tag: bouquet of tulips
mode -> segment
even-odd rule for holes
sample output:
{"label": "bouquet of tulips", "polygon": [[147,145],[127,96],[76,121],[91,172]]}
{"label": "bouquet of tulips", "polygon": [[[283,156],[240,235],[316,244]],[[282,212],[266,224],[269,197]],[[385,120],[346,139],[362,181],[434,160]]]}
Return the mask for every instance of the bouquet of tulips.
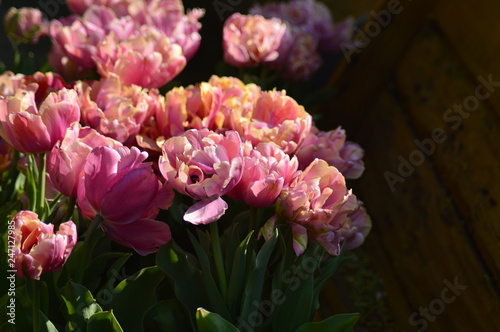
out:
{"label": "bouquet of tulips", "polygon": [[313,322],[322,288],[341,263],[343,252],[360,246],[371,229],[371,221],[362,204],[346,185],[346,179],[359,179],[364,169],[362,147],[348,141],[342,128],[324,132],[316,128],[312,116],[284,90],[276,89],[310,80],[321,65],[323,53],[339,52],[343,43],[351,43],[353,19],[334,24],[326,7],[314,0],[255,5],[247,16],[236,12],[224,23],[222,47],[227,71],[239,68],[239,76],[213,75],[203,82],[182,87],[171,83],[200,48],[203,9],[186,10],[180,0],[66,0],[73,15],[47,21],[40,10],[31,8],[11,9],[5,17],[5,27],[16,53],[14,64],[18,71],[28,59],[19,55],[18,45],[49,37],[53,45],[43,70],[24,74],[7,71],[0,75],[0,210],[3,255],[1,275],[6,284],[1,296],[0,331],[299,331],[351,331],[359,315],[343,314]]}

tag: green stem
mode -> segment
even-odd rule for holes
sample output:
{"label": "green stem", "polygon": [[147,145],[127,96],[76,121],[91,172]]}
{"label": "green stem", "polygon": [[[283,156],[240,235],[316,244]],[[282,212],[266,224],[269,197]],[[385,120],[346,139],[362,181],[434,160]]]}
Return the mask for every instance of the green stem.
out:
{"label": "green stem", "polygon": [[37,172],[36,161],[35,156],[32,154],[28,156],[27,178],[28,186],[28,190],[29,210],[35,211],[37,205],[37,196],[38,198],[37,189],[37,182],[36,184]]}
{"label": "green stem", "polygon": [[45,187],[46,189],[46,154],[42,152],[39,156],[39,165],[38,176],[39,194],[38,192],[39,197],[37,201],[38,203],[38,208],[39,210],[37,212],[42,215],[41,220],[45,219],[45,213],[48,212],[46,208]]}
{"label": "green stem", "polygon": [[72,220],[73,215],[76,202],[76,198],[74,197],[70,197],[68,200],[68,206],[65,214],[62,220],[63,220],[63,222],[70,220]]}
{"label": "green stem", "polygon": [[35,332],[39,332],[40,330],[40,302],[39,285],[39,281],[37,280],[31,279],[30,281],[32,293],[32,312],[33,318],[32,316],[33,330]]}
{"label": "green stem", "polygon": [[210,225],[210,229],[212,244],[213,251],[214,255],[216,268],[218,276],[220,289],[221,291],[221,295],[226,299],[227,287],[227,283],[225,271],[223,262],[222,251],[221,249],[219,235],[217,222],[212,222]]}
{"label": "green stem", "polygon": [[88,228],[86,232],[82,250],[82,260],[79,266],[78,275],[78,282],[82,282],[85,270],[88,266],[90,262],[92,256],[92,252],[96,243],[93,240],[93,235],[103,220],[102,216],[97,215],[92,221]]}

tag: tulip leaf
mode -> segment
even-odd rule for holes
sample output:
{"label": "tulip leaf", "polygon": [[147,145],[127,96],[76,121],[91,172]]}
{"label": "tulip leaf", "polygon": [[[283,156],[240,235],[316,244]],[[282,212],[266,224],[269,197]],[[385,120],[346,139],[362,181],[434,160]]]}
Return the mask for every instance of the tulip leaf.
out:
{"label": "tulip leaf", "polygon": [[245,289],[241,315],[242,319],[247,319],[250,314],[259,309],[255,307],[255,303],[260,303],[261,296],[265,277],[267,270],[269,260],[272,253],[278,237],[278,230],[276,230],[273,237],[266,241],[255,258],[255,266],[249,276]]}
{"label": "tulip leaf", "polygon": [[352,332],[357,321],[360,315],[356,313],[352,314],[340,314],[332,316],[320,322],[312,322],[304,324],[298,328],[295,332]]}
{"label": "tulip leaf", "polygon": [[89,319],[87,326],[87,332],[123,332],[123,330],[112,311],[104,311],[93,314]]}
{"label": "tulip leaf", "polygon": [[158,303],[147,312],[144,319],[145,325],[145,329],[148,331],[190,331],[191,329],[189,318],[186,314],[185,309],[179,301],[175,299],[170,300],[165,300]]}
{"label": "tulip leaf", "polygon": [[179,248],[171,241],[160,248],[156,256],[156,262],[158,266],[168,277],[174,286],[174,290],[176,297],[185,307],[189,313],[190,320],[194,329],[196,326],[196,321],[195,316],[197,308],[201,306],[208,306],[210,302],[208,299],[207,290],[203,286],[202,273],[197,267],[193,265],[194,258],[184,251]]}
{"label": "tulip leaf", "polygon": [[[107,308],[112,308],[116,316],[124,327],[125,325],[130,331],[139,332],[143,331],[143,320],[145,312],[157,303],[155,291],[159,283],[163,280],[165,275],[157,266],[144,268],[133,276],[126,279],[119,283],[113,291],[113,296],[111,302]],[[140,293],[140,298],[137,297]]]}
{"label": "tulip leaf", "polygon": [[233,325],[224,319],[218,314],[210,312],[202,308],[198,308],[196,315],[196,319],[199,332],[215,332],[213,331],[222,332],[239,332],[239,330]]}
{"label": "tulip leaf", "polygon": [[235,250],[234,259],[232,266],[231,277],[230,275],[227,298],[228,307],[231,311],[233,317],[236,317],[240,310],[246,277],[247,265],[247,251],[248,245],[253,234],[253,230],[247,236],[239,245]]}
{"label": "tulip leaf", "polygon": [[319,296],[329,278],[333,277],[332,276],[340,266],[345,259],[344,255],[345,251],[345,243],[341,248],[340,254],[335,257],[331,257],[326,261],[328,262],[325,267],[320,269],[318,275],[315,280],[314,295],[314,309],[319,308]]}
{"label": "tulip leaf", "polygon": [[95,313],[102,311],[101,308],[87,288],[79,284],[69,281],[60,291],[61,297],[66,307],[65,317],[68,324],[66,330],[73,331],[84,330],[88,319]]}
{"label": "tulip leaf", "polygon": [[113,284],[114,286],[114,281],[125,263],[133,254],[128,253],[110,252],[109,253],[105,253],[93,259],[86,273],[86,280],[85,284],[91,289],[95,289],[99,284],[102,280],[107,270],[107,280],[106,285]]}
{"label": "tulip leaf", "polygon": [[40,311],[40,316],[41,320],[40,322],[41,326],[40,331],[43,332],[58,332],[58,331],[54,324]]}
{"label": "tulip leaf", "polygon": [[207,255],[198,241],[194,237],[189,231],[188,234],[189,237],[197,255],[202,269],[202,274],[205,287],[208,293],[212,309],[217,312],[221,314],[225,319],[230,319],[230,315],[223,298],[213,278],[211,271],[210,263]]}

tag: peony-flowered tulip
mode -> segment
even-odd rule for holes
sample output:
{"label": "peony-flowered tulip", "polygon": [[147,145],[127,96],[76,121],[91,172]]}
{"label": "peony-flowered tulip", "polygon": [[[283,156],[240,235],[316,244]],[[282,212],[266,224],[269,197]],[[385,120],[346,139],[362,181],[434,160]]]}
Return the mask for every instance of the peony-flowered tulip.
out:
{"label": "peony-flowered tulip", "polygon": [[95,129],[102,134],[127,144],[140,132],[141,126],[149,122],[152,115],[156,112],[156,108],[160,107],[160,102],[158,92],[156,89],[149,91],[136,85],[128,85],[116,77],[109,77],[111,78],[95,81],[91,86],[79,81],[75,87],[79,94],[79,100],[81,107],[82,119],[82,123]]}
{"label": "peony-flowered tulip", "polygon": [[15,256],[14,260],[15,264],[16,275],[22,278],[29,279],[40,279],[40,274],[55,271],[61,269],[70,255],[77,242],[77,230],[75,224],[71,221],[64,222],[59,226],[59,230],[54,234],[54,224],[46,224],[39,220],[36,213],[24,210],[17,213],[13,218],[12,222],[14,226],[15,242],[14,252]]}
{"label": "peony-flowered tulip", "polygon": [[312,118],[294,99],[286,95],[285,91],[274,91],[263,92],[256,101],[253,109],[251,115],[242,115],[235,111],[233,115],[235,128],[242,136],[245,140],[249,140],[255,146],[262,142],[272,142],[276,144],[288,154],[293,154],[298,147],[311,130]]}
{"label": "peony-flowered tulip", "polygon": [[73,197],[77,197],[77,190],[80,179],[83,175],[84,167],[87,157],[94,147],[103,146],[113,147],[111,148],[122,146],[121,143],[112,139],[99,134],[97,131],[88,127],[83,127],[78,123],[74,123],[66,132],[64,138],[55,145],[48,156],[47,169],[52,185],[60,192],[66,196]]}
{"label": "peony-flowered tulip", "polygon": [[84,168],[84,173],[78,186],[78,204],[84,217],[91,218],[98,216],[102,219],[101,227],[112,240],[124,246],[132,248],[142,255],[146,255],[155,251],[171,239],[170,227],[165,223],[155,220],[160,208],[166,209],[172,204],[173,192],[168,185],[162,185],[153,171],[150,163],[143,162],[148,156],[146,152],[141,152],[136,148],[118,147],[114,149],[106,146],[94,147],[88,155]]}
{"label": "peony-flowered tulip", "polygon": [[48,32],[48,22],[44,19],[41,10],[34,8],[18,8],[11,7],[4,18],[5,31],[11,40],[19,44],[22,43],[37,43],[41,37],[46,35]]}
{"label": "peony-flowered tulip", "polygon": [[294,239],[293,246],[295,252],[298,256],[303,253],[310,241],[318,242],[330,255],[339,255],[341,242],[346,237],[342,237],[337,233],[349,220],[348,214],[353,214],[360,206],[355,196],[347,190],[344,177],[336,168],[319,159],[315,159],[308,167],[297,176],[296,180],[282,190],[276,204],[276,216],[270,219],[265,229],[272,228],[276,221],[282,221],[290,225]]}
{"label": "peony-flowered tulip", "polygon": [[317,158],[325,160],[330,165],[335,167],[343,174],[345,178],[352,179],[360,178],[364,170],[364,164],[362,159],[364,155],[364,151],[358,144],[350,142],[346,142],[346,135],[344,130],[340,128],[326,132],[315,130],[308,135],[296,152],[296,155],[299,161],[299,166],[301,170],[309,165],[313,160]]}
{"label": "peony-flowered tulip", "polygon": [[273,143],[261,143],[254,148],[248,141],[244,146],[244,153],[242,177],[239,182],[227,195],[232,198],[241,200],[251,206],[261,208],[273,205],[284,186],[288,186],[292,181],[298,168],[298,163],[295,157],[291,158]]}
{"label": "peony-flowered tulip", "polygon": [[180,136],[169,138],[163,145],[163,154],[159,162],[159,167],[162,174],[173,188],[180,193],[199,201],[190,207],[184,215],[184,220],[194,224],[207,224],[218,220],[225,212],[228,206],[226,202],[220,197],[228,192],[240,181],[242,174],[242,160],[241,139],[237,132],[229,131],[223,135],[204,129],[200,130],[192,129]]}
{"label": "peony-flowered tulip", "polygon": [[243,15],[236,13],[228,18],[224,25],[223,32],[223,38],[224,60],[231,65],[238,67],[256,66],[262,63],[270,62],[276,60],[279,56],[278,51],[282,39],[287,29],[286,25],[279,19],[266,19],[259,15]]}
{"label": "peony-flowered tulip", "polygon": [[104,40],[97,46],[97,50],[93,58],[96,63],[99,74],[106,78],[116,74],[125,84],[131,85],[133,84],[148,88],[158,88],[169,82],[183,70],[186,64],[186,59],[182,53],[182,49],[178,44],[174,43],[166,36],[154,29],[150,28],[140,35],[121,40],[113,33],[108,34]]}
{"label": "peony-flowered tulip", "polygon": [[371,218],[366,212],[365,208],[362,206],[363,202],[358,202],[358,208],[351,212],[347,214],[348,220],[338,232],[341,241],[345,241],[346,245],[345,249],[350,250],[354,249],[362,245],[366,237],[370,231],[372,226]]}
{"label": "peony-flowered tulip", "polygon": [[0,135],[20,152],[25,153],[40,153],[49,151],[56,143],[64,137],[66,130],[72,123],[80,120],[80,109],[77,100],[77,95],[75,91],[63,88],[56,93],[50,93],[43,101],[39,108],[35,100],[35,95],[38,85],[34,83],[23,88],[19,89],[14,96],[0,97]]}

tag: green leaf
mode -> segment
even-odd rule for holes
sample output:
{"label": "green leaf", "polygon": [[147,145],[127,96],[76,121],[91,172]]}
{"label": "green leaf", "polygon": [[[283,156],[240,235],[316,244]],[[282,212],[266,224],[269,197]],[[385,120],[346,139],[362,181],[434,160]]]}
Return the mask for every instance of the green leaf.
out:
{"label": "green leaf", "polygon": [[206,290],[203,286],[201,271],[191,263],[194,259],[185,252],[179,248],[171,241],[164,246],[160,248],[156,256],[156,263],[161,270],[167,274],[173,285],[176,297],[186,308],[189,313],[189,317],[193,327],[196,328],[196,320],[195,316],[197,308],[201,306],[207,307],[210,304]]}
{"label": "green leaf", "polygon": [[208,293],[209,298],[211,305],[211,309],[216,312],[220,313],[225,319],[230,319],[230,315],[223,298],[213,278],[211,271],[210,263],[207,255],[199,243],[189,231],[188,233],[189,237],[198,257],[202,270],[202,274],[205,287]]}
{"label": "green leaf", "polygon": [[182,304],[177,300],[173,299],[160,302],[152,308],[146,313],[144,321],[146,330],[151,332],[178,331],[190,331],[191,327],[189,319]]}
{"label": "green leaf", "polygon": [[314,295],[313,300],[314,298],[314,309],[319,308],[319,296],[329,278],[331,278],[335,272],[340,266],[345,259],[344,257],[345,249],[345,243],[341,248],[340,254],[338,256],[329,258],[329,262],[327,264],[324,268],[320,269],[319,273],[315,280]]}
{"label": "green leaf", "polygon": [[248,245],[253,234],[252,230],[243,241],[239,245],[235,250],[234,259],[232,266],[231,277],[230,275],[227,298],[228,307],[231,312],[233,317],[236,317],[239,312],[241,308],[243,292],[246,278],[247,266],[247,253]]}
{"label": "green leaf", "polygon": [[85,284],[91,289],[95,289],[100,283],[102,278],[106,275],[107,279],[105,286],[112,285],[114,286],[116,280],[119,275],[119,272],[128,259],[133,255],[129,253],[109,252],[101,255],[95,258],[91,263],[89,267],[86,272]]}
{"label": "green leaf", "polygon": [[58,331],[54,324],[41,312],[40,313],[41,320],[40,324],[42,325],[40,330],[43,332],[58,332]]}
{"label": "green leaf", "polygon": [[118,322],[112,311],[103,311],[94,314],[90,318],[87,325],[87,332],[123,332],[122,328]]}
{"label": "green leaf", "polygon": [[196,320],[199,332],[239,332],[239,330],[233,325],[224,319],[219,315],[215,313],[212,313],[202,308],[198,308],[196,315]]}
{"label": "green leaf", "polygon": [[163,280],[165,275],[158,267],[154,266],[143,269],[133,276],[124,280],[117,285],[113,291],[113,296],[110,304],[107,308],[112,308],[122,325],[127,327],[127,330],[138,332],[143,331],[143,320],[145,312],[157,303],[155,291],[159,283]]}
{"label": "green leaf", "polygon": [[278,230],[276,230],[273,237],[266,242],[264,244],[257,255],[254,268],[251,272],[246,284],[242,311],[240,316],[244,319],[247,319],[250,313],[258,309],[253,306],[255,302],[259,303],[261,298],[264,281],[270,257],[278,238]]}
{"label": "green leaf", "polygon": [[352,332],[357,321],[360,315],[356,313],[352,314],[340,314],[332,316],[320,322],[313,322],[304,324],[298,328],[295,332]]}
{"label": "green leaf", "polygon": [[88,319],[95,313],[102,311],[102,309],[93,297],[89,290],[85,287],[79,284],[69,281],[60,291],[61,297],[66,307],[65,315],[67,323],[67,330],[71,331],[84,330]]}

